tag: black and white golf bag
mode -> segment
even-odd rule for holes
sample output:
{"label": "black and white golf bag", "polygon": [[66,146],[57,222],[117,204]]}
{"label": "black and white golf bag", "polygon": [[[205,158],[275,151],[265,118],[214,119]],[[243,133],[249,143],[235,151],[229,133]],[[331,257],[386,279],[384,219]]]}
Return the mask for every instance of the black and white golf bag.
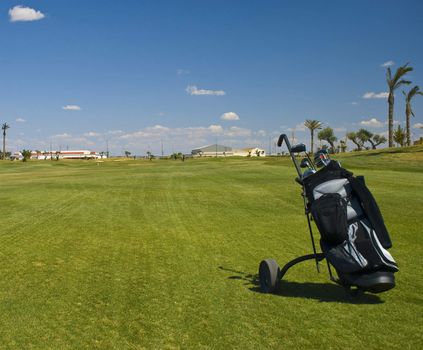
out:
{"label": "black and white golf bag", "polygon": [[388,251],[392,244],[382,216],[374,197],[366,186],[363,177],[354,177],[352,173],[343,168],[335,161],[331,161],[328,165],[317,172],[303,179],[305,192],[308,202],[308,207],[321,235],[320,246],[327,260],[335,269],[342,284],[348,286],[355,286],[376,293],[390,289],[395,286],[394,272],[398,271],[397,264]]}

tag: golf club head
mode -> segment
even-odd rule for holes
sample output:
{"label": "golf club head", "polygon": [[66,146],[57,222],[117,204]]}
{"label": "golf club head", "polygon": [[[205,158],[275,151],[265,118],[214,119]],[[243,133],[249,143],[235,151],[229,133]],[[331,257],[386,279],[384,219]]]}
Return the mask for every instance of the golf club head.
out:
{"label": "golf club head", "polygon": [[316,171],[316,170],[310,168],[308,169],[303,173],[303,177],[302,177],[303,179],[317,172]]}
{"label": "golf club head", "polygon": [[330,159],[327,150],[322,149],[324,150],[320,150],[314,154],[314,162],[316,166],[320,168],[320,167],[327,166],[331,160]]}
{"label": "golf club head", "polygon": [[291,151],[292,153],[296,153],[305,152],[306,151],[306,147],[305,144],[301,143],[296,145],[295,145],[291,147]]}
{"label": "golf club head", "polygon": [[307,158],[303,158],[301,161],[300,166],[302,168],[307,168],[311,169],[312,168],[310,164],[310,163]]}

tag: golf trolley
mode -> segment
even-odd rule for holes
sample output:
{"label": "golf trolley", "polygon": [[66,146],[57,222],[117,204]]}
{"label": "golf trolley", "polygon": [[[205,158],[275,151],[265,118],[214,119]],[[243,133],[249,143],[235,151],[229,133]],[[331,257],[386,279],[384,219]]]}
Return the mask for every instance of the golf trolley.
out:
{"label": "golf trolley", "polygon": [[[322,150],[316,153],[313,160],[306,151],[306,146],[302,144],[291,146],[287,136],[283,134],[279,136],[278,144],[279,148],[285,142],[297,172],[296,182],[301,185],[305,211],[312,245],[313,253],[295,258],[281,268],[274,259],[264,259],[259,266],[259,278],[261,291],[265,293],[275,292],[280,286],[280,282],[290,268],[301,262],[315,259],[317,271],[320,272],[319,262],[326,259],[329,276],[332,281],[342,286],[352,295],[356,296],[365,292],[378,293],[392,289],[395,285],[394,273],[398,271],[397,264],[388,251],[392,244],[379,209],[373,196],[366,186],[362,176],[354,177],[352,173],[340,166],[339,162],[330,159],[326,151]],[[311,221],[315,222],[320,234],[320,242],[321,252],[317,252]],[[305,157],[299,162],[294,154],[304,153]]]}

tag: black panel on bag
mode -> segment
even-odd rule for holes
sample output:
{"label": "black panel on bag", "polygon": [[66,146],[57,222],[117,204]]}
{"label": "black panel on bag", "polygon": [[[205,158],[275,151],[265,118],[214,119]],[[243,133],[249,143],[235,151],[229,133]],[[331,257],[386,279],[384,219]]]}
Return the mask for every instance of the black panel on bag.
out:
{"label": "black panel on bag", "polygon": [[321,235],[323,240],[330,244],[339,244],[345,241],[348,237],[347,230],[347,202],[337,193],[331,193],[323,195],[311,204],[311,212]]}

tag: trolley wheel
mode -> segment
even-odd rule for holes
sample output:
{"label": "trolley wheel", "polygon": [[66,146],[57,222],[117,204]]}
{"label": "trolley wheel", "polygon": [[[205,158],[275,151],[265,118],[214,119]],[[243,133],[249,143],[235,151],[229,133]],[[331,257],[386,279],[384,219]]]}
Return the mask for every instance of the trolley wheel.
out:
{"label": "trolley wheel", "polygon": [[264,293],[273,293],[278,289],[279,285],[280,277],[279,279],[280,273],[280,268],[276,261],[272,259],[266,259],[260,262],[259,271],[260,290]]}

